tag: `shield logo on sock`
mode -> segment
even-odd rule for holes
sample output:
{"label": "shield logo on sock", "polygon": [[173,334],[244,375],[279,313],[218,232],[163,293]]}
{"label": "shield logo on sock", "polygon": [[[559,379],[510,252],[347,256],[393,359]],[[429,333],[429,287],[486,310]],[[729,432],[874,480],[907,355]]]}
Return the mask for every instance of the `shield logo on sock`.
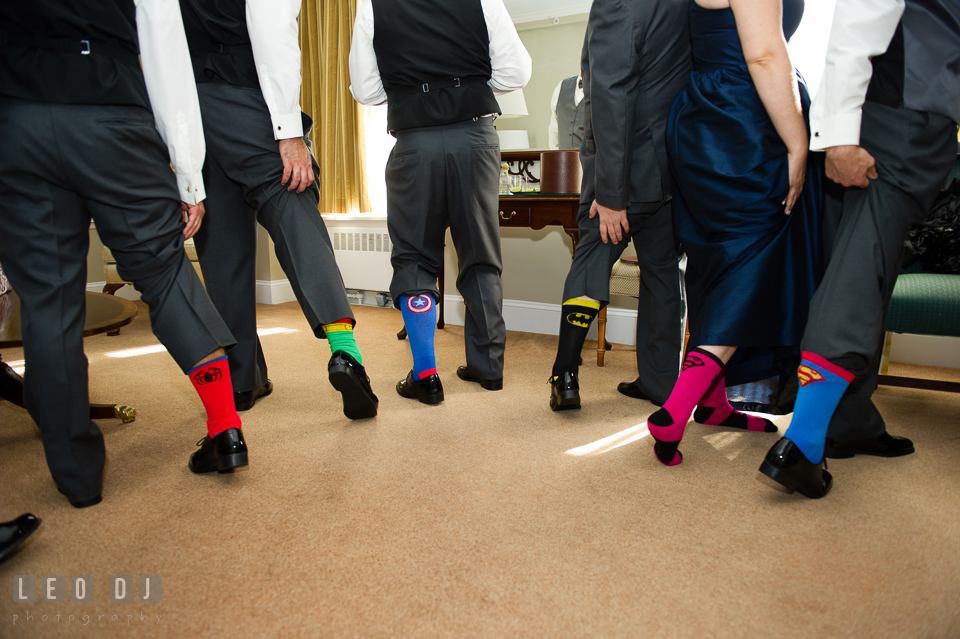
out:
{"label": "shield logo on sock", "polygon": [[825,381],[825,377],[817,370],[806,365],[804,364],[799,366],[797,374],[801,387],[805,387],[809,384],[822,381]]}
{"label": "shield logo on sock", "polygon": [[580,313],[572,313],[566,316],[566,320],[570,323],[576,326],[584,328],[589,328],[590,324],[591,316],[586,314]]}
{"label": "shield logo on sock", "polygon": [[410,312],[418,314],[426,313],[432,309],[434,304],[432,296],[428,295],[420,295],[415,297],[408,297],[407,304],[407,308]]}

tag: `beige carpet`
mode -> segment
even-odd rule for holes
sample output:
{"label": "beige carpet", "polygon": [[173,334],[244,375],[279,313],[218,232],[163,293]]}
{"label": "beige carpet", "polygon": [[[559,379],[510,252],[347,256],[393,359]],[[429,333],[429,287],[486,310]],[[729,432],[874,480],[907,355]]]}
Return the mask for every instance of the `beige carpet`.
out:
{"label": "beige carpet", "polygon": [[[777,435],[740,432],[692,424],[683,443],[684,463],[672,469],[658,465],[641,427],[653,406],[617,395],[616,383],[635,376],[634,352],[618,345],[598,369],[589,342],[582,371],[583,410],[552,414],[548,407],[548,376],[557,338],[512,332],[508,336],[505,390],[492,393],[457,379],[454,370],[462,362],[462,328],[440,330],[436,347],[447,400],[435,408],[399,398],[392,387],[409,369],[409,347],[394,337],[402,322],[399,311],[357,307],[359,340],[381,404],[378,418],[352,423],[342,415],[339,397],[326,381],[327,346],[314,339],[295,304],[259,307],[262,329],[290,329],[262,337],[276,392],[243,416],[252,465],[232,475],[192,476],[185,464],[205,430],[201,403],[165,352],[115,359],[109,353],[154,345],[145,313],[119,336],[86,339],[93,400],[129,402],[139,411],[135,424],[102,421],[108,453],[103,505],[76,511],[54,490],[33,423],[23,409],[0,403],[0,521],[31,510],[45,521],[23,548],[0,566],[0,637],[960,637],[960,395],[883,387],[875,396],[892,432],[914,438],[918,453],[891,460],[863,457],[830,463],[836,486],[818,502],[776,490],[756,470]],[[93,603],[13,603],[15,575],[92,575],[95,591]],[[162,603],[110,603],[110,575],[161,575]],[[960,370],[902,367],[892,373],[935,373],[957,381]],[[22,352],[8,348],[4,360],[22,359]],[[605,444],[586,446],[629,430]]]}

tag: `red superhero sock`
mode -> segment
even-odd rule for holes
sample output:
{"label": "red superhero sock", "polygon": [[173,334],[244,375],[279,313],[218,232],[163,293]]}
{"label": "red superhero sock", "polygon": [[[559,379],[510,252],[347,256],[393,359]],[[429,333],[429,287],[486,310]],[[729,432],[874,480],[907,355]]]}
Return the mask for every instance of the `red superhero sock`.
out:
{"label": "red superhero sock", "polygon": [[211,439],[230,428],[241,428],[241,422],[236,410],[233,395],[233,390],[227,357],[224,356],[191,369],[187,374],[199,395],[207,413],[207,424],[208,434]]}
{"label": "red superhero sock", "polygon": [[654,450],[660,462],[669,466],[679,464],[682,460],[682,456],[677,449],[686,425],[695,407],[707,391],[714,380],[723,370],[724,363],[713,354],[696,347],[688,353],[684,361],[681,373],[669,398],[662,408],[648,417],[647,423],[649,431],[656,441]]}
{"label": "red superhero sock", "polygon": [[725,388],[725,373],[721,372],[699,402],[694,414],[694,420],[701,424],[729,427],[759,432],[777,432],[777,427],[769,420],[736,411],[729,403]]}

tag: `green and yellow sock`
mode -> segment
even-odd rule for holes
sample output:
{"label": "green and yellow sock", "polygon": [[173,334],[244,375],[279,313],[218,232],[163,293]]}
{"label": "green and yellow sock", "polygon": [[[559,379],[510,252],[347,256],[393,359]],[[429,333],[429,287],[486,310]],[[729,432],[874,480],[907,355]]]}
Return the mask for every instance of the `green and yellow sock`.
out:
{"label": "green and yellow sock", "polygon": [[353,333],[353,320],[345,318],[333,323],[321,325],[327,339],[332,353],[342,351],[352,356],[362,366],[362,356]]}

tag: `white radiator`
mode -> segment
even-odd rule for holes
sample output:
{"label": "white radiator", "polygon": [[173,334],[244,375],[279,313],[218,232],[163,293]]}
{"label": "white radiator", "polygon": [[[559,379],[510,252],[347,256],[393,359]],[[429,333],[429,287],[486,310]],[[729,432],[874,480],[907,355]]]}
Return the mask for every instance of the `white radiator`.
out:
{"label": "white radiator", "polygon": [[334,220],[326,220],[336,259],[344,281],[345,288],[362,291],[383,292],[388,291],[393,271],[390,261],[392,247],[385,222],[376,221],[362,222],[355,220],[345,220],[341,222]]}

